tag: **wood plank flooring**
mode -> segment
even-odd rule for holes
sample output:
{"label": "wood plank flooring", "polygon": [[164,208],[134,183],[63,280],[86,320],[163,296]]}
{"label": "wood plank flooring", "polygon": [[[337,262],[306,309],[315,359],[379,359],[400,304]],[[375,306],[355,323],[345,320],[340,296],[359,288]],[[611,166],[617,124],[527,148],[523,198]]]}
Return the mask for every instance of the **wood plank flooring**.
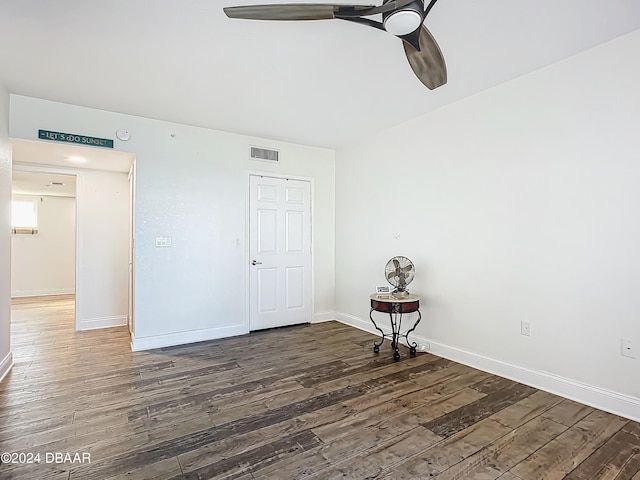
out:
{"label": "wood plank flooring", "polygon": [[[378,356],[372,352],[373,335],[334,322],[259,332],[246,336],[137,353],[130,352],[127,328],[74,332],[72,296],[21,299],[13,301],[12,340],[15,368],[0,386],[0,451],[40,455],[40,463],[21,464],[2,461],[0,479],[104,480],[271,479],[377,479],[580,480],[593,479],[640,480],[640,424],[425,353],[412,358],[404,348],[401,361],[395,363],[387,341]],[[71,455],[56,463],[55,453]],[[90,455],[90,463],[80,461],[85,453]]]}

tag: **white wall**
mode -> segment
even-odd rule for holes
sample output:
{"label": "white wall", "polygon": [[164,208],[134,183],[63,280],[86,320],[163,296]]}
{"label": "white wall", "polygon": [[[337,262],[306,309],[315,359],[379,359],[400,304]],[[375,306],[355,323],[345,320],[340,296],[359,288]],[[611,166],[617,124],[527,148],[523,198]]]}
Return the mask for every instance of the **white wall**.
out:
{"label": "white wall", "polygon": [[[409,290],[422,296],[423,322],[417,327],[418,341],[437,353],[542,387],[640,420],[640,187],[640,55],[640,32],[636,32],[589,51],[451,105],[336,152],[336,308],[338,319],[363,327],[370,327],[368,297],[375,285],[384,284],[383,267],[390,256],[406,255],[416,263],[417,275]],[[620,342],[622,337],[634,340],[637,359],[622,358]],[[521,320],[531,322],[531,337],[520,335]]]}
{"label": "white wall", "polygon": [[4,378],[13,364],[10,346],[10,317],[11,313],[10,294],[10,264],[11,258],[10,254],[11,248],[10,232],[11,200],[11,174],[12,170],[11,155],[11,147],[8,141],[9,103],[9,95],[5,88],[0,84],[0,381]]}
{"label": "white wall", "polygon": [[128,294],[129,232],[129,188],[128,177],[126,173],[91,170],[82,170],[78,172],[77,189],[78,261],[76,292],[76,309],[77,325],[81,330],[123,325],[127,323]]}
{"label": "white wall", "polygon": [[[11,297],[22,297],[44,295],[75,294],[75,219],[76,215],[75,198],[58,196],[35,196],[38,202],[38,233],[34,235],[12,234],[11,248]],[[22,198],[20,194],[13,198]]]}
{"label": "white wall", "polygon": [[[317,319],[332,317],[334,284],[334,155],[332,151],[249,137],[12,95],[11,100],[11,136],[35,140],[39,128],[114,139],[117,128],[126,128],[133,134],[129,142],[116,141],[116,149],[136,154],[135,305],[134,348],[146,348],[238,334],[248,331],[246,304],[246,278],[247,270],[245,218],[247,199],[248,171],[274,172],[307,177],[314,180],[315,194],[313,229],[315,274],[314,279],[315,314]],[[279,148],[282,160],[277,165],[248,160],[249,145]],[[155,237],[160,235],[173,237],[173,248],[155,248]]]}

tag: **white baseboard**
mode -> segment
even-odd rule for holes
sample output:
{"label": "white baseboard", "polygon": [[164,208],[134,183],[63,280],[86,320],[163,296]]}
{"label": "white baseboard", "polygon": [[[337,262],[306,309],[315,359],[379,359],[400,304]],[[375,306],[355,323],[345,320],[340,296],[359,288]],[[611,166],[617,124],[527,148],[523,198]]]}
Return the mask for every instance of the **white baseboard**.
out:
{"label": "white baseboard", "polygon": [[[335,312],[335,319],[345,324],[349,325],[376,335],[380,335],[378,331],[374,327],[371,321],[368,318],[366,321],[355,316],[339,312]],[[385,333],[390,333],[390,328],[380,322],[376,323],[382,328]]]}
{"label": "white baseboard", "polygon": [[[433,341],[416,334],[410,334],[410,341],[418,343],[418,351],[427,351],[435,355],[543,390],[635,421],[640,421],[640,398],[635,397],[587,384],[551,373],[532,369],[503,361]],[[336,312],[335,318],[341,322],[368,332],[379,335],[370,320],[366,320],[350,315]],[[390,332],[389,328],[381,322],[377,322],[385,333]]]}
{"label": "white baseboard", "polygon": [[83,331],[88,330],[107,328],[116,327],[127,325],[128,321],[127,315],[123,315],[119,316],[101,317],[96,318],[84,319],[80,319],[79,324],[79,330]]}
{"label": "white baseboard", "polygon": [[146,337],[136,338],[132,335],[131,347],[132,351],[141,351],[158,348],[179,345],[223,338],[241,335],[249,333],[247,325],[239,325],[182,332]]}
{"label": "white baseboard", "polygon": [[58,289],[40,289],[20,291],[11,291],[11,297],[13,298],[34,297],[45,296],[64,295],[75,294],[75,288],[60,288]]}
{"label": "white baseboard", "polygon": [[319,323],[328,321],[335,320],[335,314],[332,310],[328,312],[316,313],[313,318],[312,323]]}
{"label": "white baseboard", "polygon": [[10,371],[13,366],[13,359],[12,352],[9,352],[0,362],[0,383]]}

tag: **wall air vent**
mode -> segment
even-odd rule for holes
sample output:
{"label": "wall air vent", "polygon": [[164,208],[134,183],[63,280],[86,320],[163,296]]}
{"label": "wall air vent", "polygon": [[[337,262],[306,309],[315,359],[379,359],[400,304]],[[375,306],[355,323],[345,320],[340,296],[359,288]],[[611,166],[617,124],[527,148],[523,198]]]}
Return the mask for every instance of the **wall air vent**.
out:
{"label": "wall air vent", "polygon": [[255,160],[278,162],[279,158],[279,151],[277,150],[250,146],[250,159]]}

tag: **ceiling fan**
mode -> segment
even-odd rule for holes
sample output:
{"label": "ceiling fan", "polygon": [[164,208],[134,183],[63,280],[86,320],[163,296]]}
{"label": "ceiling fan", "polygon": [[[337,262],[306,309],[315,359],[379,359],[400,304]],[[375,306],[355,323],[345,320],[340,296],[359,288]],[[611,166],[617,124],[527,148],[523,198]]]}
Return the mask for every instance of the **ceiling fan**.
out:
{"label": "ceiling fan", "polygon": [[[434,38],[423,24],[425,19],[437,0],[431,0],[425,8],[423,0],[384,0],[382,5],[328,4],[303,3],[299,4],[269,4],[225,7],[224,12],[230,18],[262,20],[285,20],[290,21],[336,19],[351,21],[383,30],[402,39],[406,56],[414,72],[420,81],[431,90],[446,84],[447,74],[444,58]],[[367,17],[382,14],[382,23]]]}

